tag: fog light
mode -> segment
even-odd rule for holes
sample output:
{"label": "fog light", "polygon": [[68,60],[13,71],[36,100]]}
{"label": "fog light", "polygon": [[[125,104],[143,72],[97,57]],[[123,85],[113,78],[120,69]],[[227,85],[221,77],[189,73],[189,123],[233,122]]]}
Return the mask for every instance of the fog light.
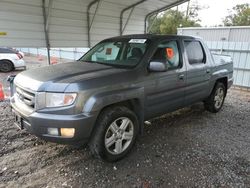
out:
{"label": "fog light", "polygon": [[58,130],[57,128],[49,128],[48,127],[47,132],[49,135],[58,136],[59,135]]}
{"label": "fog light", "polygon": [[70,138],[74,137],[75,131],[75,129],[73,128],[62,128],[60,129],[61,133],[61,136],[65,137]]}

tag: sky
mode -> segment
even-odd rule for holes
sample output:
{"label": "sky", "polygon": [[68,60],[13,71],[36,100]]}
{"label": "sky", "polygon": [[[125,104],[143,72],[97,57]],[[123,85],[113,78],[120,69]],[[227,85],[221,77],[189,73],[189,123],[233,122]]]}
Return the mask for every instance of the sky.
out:
{"label": "sky", "polygon": [[[209,7],[207,8],[202,9],[204,10],[199,11],[199,17],[201,20],[201,22],[200,22],[202,26],[213,26],[217,25],[222,24],[222,20],[229,14],[228,9],[232,9],[235,5],[239,4],[248,3],[250,4],[250,0],[191,0],[191,4],[193,1],[197,1],[199,5],[206,7]],[[186,4],[185,4],[180,8],[186,8]]]}

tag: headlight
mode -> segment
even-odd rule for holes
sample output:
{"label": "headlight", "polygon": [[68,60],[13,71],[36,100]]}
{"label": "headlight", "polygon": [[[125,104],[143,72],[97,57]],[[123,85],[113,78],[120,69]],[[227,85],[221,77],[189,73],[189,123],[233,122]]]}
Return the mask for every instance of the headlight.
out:
{"label": "headlight", "polygon": [[46,103],[46,107],[56,107],[67,106],[73,104],[76,98],[77,94],[75,93],[46,93],[45,98]]}

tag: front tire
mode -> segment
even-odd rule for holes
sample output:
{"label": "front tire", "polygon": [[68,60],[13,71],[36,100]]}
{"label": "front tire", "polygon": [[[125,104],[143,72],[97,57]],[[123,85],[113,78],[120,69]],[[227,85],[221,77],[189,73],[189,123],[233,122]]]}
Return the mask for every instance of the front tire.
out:
{"label": "front tire", "polygon": [[204,102],[205,109],[213,113],[215,113],[219,112],[222,107],[223,106],[226,94],[226,88],[224,84],[220,82],[218,82],[212,92],[208,99]]}
{"label": "front tire", "polygon": [[138,133],[139,125],[137,117],[134,112],[127,108],[123,106],[112,106],[114,107],[109,107],[103,110],[99,116],[91,139],[89,143],[89,147],[93,155],[104,160],[111,162],[117,161],[121,159],[127,155],[132,148],[135,142]]}

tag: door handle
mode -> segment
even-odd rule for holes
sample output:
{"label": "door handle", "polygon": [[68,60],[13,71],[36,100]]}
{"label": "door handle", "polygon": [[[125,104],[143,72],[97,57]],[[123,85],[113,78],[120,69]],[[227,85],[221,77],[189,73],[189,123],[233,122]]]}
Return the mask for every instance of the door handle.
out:
{"label": "door handle", "polygon": [[180,74],[179,77],[180,80],[183,80],[184,78],[184,74]]}
{"label": "door handle", "polygon": [[206,69],[206,73],[210,73],[210,69]]}

